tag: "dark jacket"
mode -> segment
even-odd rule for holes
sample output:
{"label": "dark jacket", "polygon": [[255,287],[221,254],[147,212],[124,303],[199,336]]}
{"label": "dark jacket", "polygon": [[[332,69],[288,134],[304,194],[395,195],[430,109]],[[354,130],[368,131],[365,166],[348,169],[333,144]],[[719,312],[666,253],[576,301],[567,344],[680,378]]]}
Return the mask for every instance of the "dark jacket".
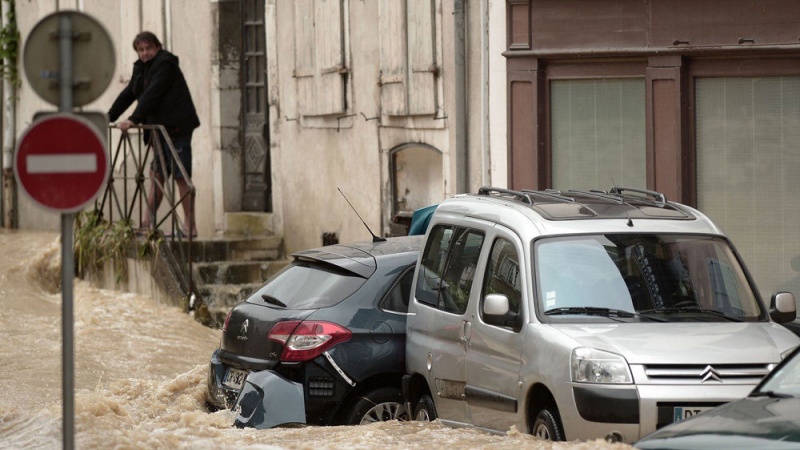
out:
{"label": "dark jacket", "polygon": [[165,126],[171,135],[199,127],[200,123],[188,86],[180,69],[178,57],[165,50],[161,49],[154,58],[145,63],[138,59],[134,64],[133,73],[129,83],[118,96],[108,112],[109,120],[113,122],[136,100],[138,105],[128,119],[137,124],[160,124]]}

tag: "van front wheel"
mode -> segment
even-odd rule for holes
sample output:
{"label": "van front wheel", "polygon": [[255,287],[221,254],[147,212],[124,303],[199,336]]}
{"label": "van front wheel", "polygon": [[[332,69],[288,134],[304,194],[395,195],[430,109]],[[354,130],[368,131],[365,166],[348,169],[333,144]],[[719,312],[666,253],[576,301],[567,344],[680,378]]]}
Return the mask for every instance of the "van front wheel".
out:
{"label": "van front wheel", "polygon": [[537,415],[532,428],[532,434],[537,437],[548,440],[555,441],[563,441],[564,437],[558,416],[557,410],[554,406],[550,405],[541,410]]}
{"label": "van front wheel", "polygon": [[414,420],[419,421],[431,421],[436,420],[437,416],[434,403],[431,397],[427,394],[423,394],[420,398],[417,404],[414,409]]}

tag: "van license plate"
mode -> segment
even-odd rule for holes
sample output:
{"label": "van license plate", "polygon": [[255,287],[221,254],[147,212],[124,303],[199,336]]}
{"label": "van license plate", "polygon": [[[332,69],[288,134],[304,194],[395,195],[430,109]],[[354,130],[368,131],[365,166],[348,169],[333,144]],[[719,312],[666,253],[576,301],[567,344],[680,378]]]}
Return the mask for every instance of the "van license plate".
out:
{"label": "van license plate", "polygon": [[246,378],[248,373],[249,372],[232,368],[228,368],[227,372],[222,383],[226,386],[235,389],[241,389]]}
{"label": "van license plate", "polygon": [[713,407],[689,406],[674,407],[673,414],[673,422],[679,422],[686,419],[693,417],[699,414],[712,408]]}

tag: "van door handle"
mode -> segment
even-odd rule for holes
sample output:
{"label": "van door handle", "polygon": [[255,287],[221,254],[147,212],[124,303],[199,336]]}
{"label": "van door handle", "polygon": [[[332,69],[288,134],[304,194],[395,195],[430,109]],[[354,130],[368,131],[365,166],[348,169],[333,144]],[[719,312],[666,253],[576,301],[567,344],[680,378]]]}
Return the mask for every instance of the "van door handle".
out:
{"label": "van door handle", "polygon": [[470,339],[471,322],[467,321],[463,321],[462,324],[461,336],[461,340],[466,343],[468,343]]}

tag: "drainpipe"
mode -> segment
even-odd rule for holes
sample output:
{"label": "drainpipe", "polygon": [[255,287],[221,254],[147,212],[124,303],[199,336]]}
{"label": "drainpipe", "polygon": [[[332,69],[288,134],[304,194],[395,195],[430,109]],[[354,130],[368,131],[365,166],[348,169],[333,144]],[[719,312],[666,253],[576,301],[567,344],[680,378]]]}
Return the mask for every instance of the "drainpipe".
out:
{"label": "drainpipe", "polygon": [[[15,179],[13,175],[13,153],[16,143],[16,88],[12,81],[4,77],[2,88],[3,117],[2,148],[2,182],[0,182],[0,218],[3,228],[14,228],[16,224],[16,218],[13,214],[16,210],[16,198]],[[5,27],[8,23],[8,16],[11,6],[9,2],[0,0],[0,26]],[[6,67],[15,66],[16,62],[6,58],[3,62]]]}
{"label": "drainpipe", "polygon": [[164,36],[163,36],[165,48],[170,51],[174,51],[172,39],[172,25],[171,21],[172,13],[172,5],[170,0],[164,0],[162,6],[163,16],[162,18],[163,22]]}
{"label": "drainpipe", "polygon": [[465,51],[466,43],[465,36],[466,32],[465,21],[465,0],[454,0],[454,39],[455,79],[455,123],[454,127],[455,135],[456,179],[456,193],[464,193],[469,191],[469,164],[467,144],[466,118],[466,91],[465,80],[466,76]]}
{"label": "drainpipe", "polygon": [[481,170],[480,183],[482,186],[489,185],[493,185],[492,180],[490,153],[490,136],[491,132],[490,121],[490,101],[489,97],[490,77],[489,62],[490,54],[489,47],[490,43],[489,28],[490,13],[489,12],[489,0],[482,0],[481,5],[481,70],[482,74],[481,91],[481,120],[482,128],[481,145],[480,149],[481,153]]}

